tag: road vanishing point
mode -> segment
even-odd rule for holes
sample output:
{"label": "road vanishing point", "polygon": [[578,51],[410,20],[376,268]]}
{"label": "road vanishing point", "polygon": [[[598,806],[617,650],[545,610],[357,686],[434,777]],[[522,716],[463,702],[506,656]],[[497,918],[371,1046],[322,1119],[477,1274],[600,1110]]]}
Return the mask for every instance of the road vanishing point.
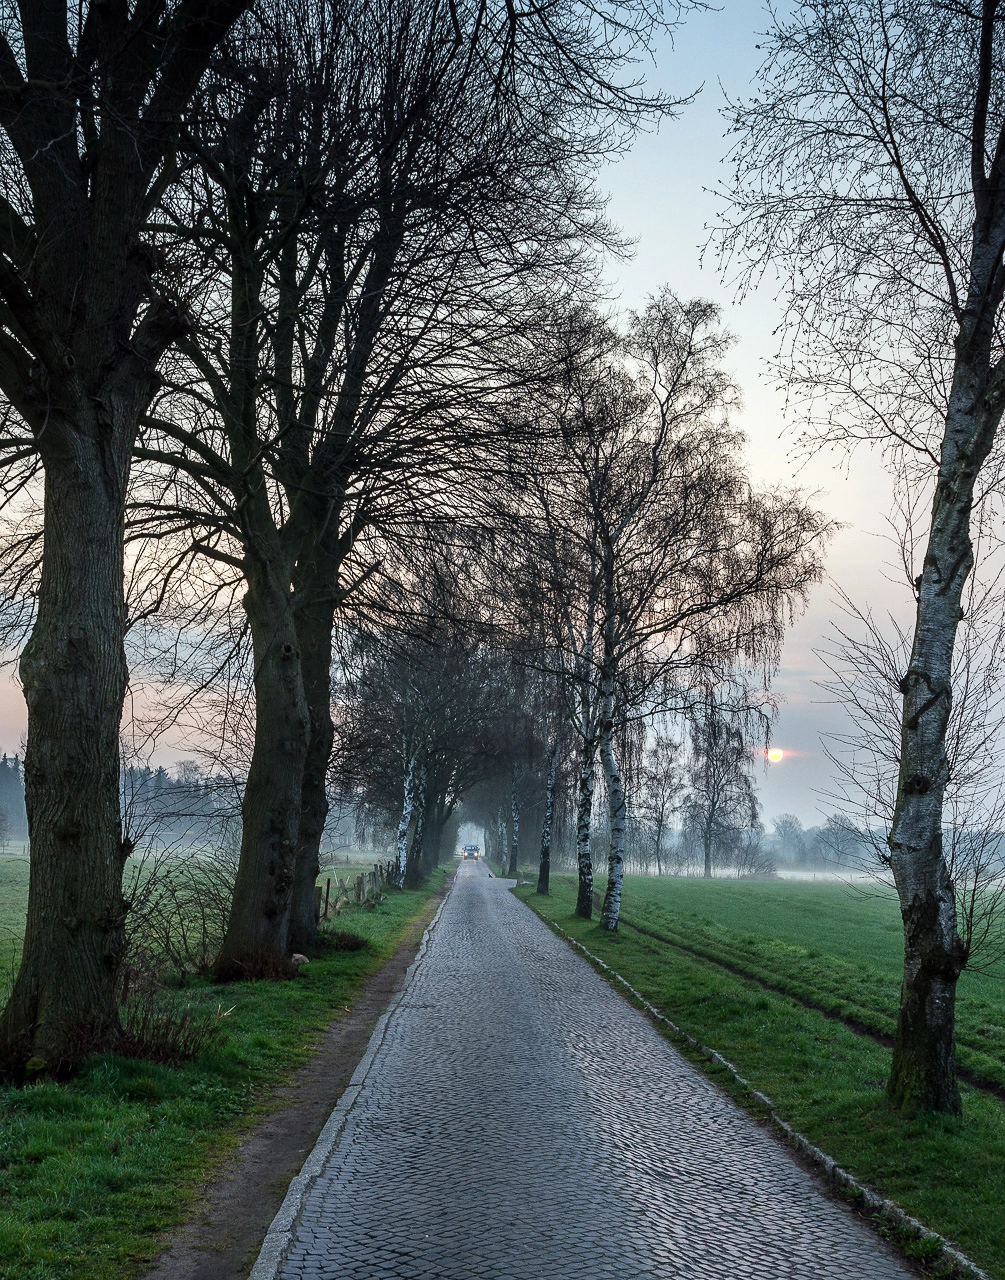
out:
{"label": "road vanishing point", "polygon": [[701,1074],[635,1009],[480,863],[463,863],[403,991],[379,1025],[362,1063],[268,1235],[251,1280],[744,1280],[907,1280],[913,1273],[849,1208],[831,1198],[790,1153]]}

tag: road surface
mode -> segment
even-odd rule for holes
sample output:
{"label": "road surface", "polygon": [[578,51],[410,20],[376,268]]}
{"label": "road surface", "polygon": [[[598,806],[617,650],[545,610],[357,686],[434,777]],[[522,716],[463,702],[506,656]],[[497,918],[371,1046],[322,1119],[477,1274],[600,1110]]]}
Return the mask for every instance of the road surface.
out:
{"label": "road surface", "polygon": [[286,1237],[276,1227],[254,1274],[292,1280],[632,1280],[905,1280],[913,1273],[849,1210],[829,1197],[778,1143],[702,1076],[628,1003],[479,863],[465,862],[403,996],[389,1018],[330,1152],[317,1155],[303,1201],[289,1198]]}

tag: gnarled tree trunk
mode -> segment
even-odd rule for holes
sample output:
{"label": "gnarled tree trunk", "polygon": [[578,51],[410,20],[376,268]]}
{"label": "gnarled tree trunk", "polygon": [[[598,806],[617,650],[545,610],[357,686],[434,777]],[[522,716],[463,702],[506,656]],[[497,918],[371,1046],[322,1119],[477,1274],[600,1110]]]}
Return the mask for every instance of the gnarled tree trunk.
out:
{"label": "gnarled tree trunk", "polygon": [[222,981],[285,977],[292,971],[288,957],[288,932],[298,844],[301,797],[310,723],[303,685],[300,648],[291,607],[288,574],[272,568],[267,555],[249,555],[246,560],[247,593],[243,602],[251,627],[255,672],[256,715],[254,747],[243,799],[241,855],[228,928],[214,971]]}
{"label": "gnarled tree trunk", "polygon": [[19,4],[6,13],[1,123],[7,142],[4,172],[17,189],[0,227],[4,309],[0,390],[27,425],[45,471],[43,563],[36,623],[20,664],[29,713],[25,779],[31,858],[27,928],[20,970],[0,1023],[0,1058],[16,1071],[30,1062],[32,1072],[70,1067],[89,1049],[113,1047],[118,1037],[116,973],[123,948],[122,864],[118,738],[127,673],[124,654],[123,551],[124,515],[131,452],[162,353],[184,328],[184,319],[158,295],[155,254],[139,241],[166,150],[215,47],[244,8],[246,0],[205,0],[197,15],[184,6],[167,7],[155,20],[120,6],[88,6],[87,21],[70,20],[66,4]]}
{"label": "gnarled tree trunk", "polygon": [[53,1072],[71,1066],[92,1048],[113,1048],[118,1034],[116,975],[123,949],[126,906],[121,890],[123,865],[129,851],[122,838],[119,802],[119,728],[127,675],[124,650],[123,549],[124,488],[129,456],[116,458],[95,422],[93,432],[78,432],[71,455],[47,459],[43,566],[36,623],[19,665],[29,714],[24,778],[31,853],[27,925],[20,969],[0,1025],[0,1044],[11,1067]]}
{"label": "gnarled tree trunk", "polygon": [[296,623],[300,649],[304,691],[310,724],[301,791],[299,831],[288,940],[288,951],[306,953],[316,945],[318,920],[315,888],[320,870],[320,846],[328,814],[327,774],[334,740],[334,727],[331,714],[331,671],[333,612],[330,608],[309,606],[296,610]]}

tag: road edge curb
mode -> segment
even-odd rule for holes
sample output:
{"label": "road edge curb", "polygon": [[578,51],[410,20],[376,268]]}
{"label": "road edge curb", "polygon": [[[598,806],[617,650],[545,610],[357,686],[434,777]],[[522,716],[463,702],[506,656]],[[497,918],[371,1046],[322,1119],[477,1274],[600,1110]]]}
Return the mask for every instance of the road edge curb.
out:
{"label": "road edge curb", "polygon": [[390,1019],[410,989],[417,969],[426,954],[431,937],[454,888],[452,879],[436,912],[424,932],[414,959],[408,968],[401,986],[377,1021],[365,1052],[300,1171],[291,1182],[286,1195],[265,1236],[257,1259],[248,1276],[248,1280],[277,1280],[292,1241],[307,1196],[331,1157],[383,1042]]}

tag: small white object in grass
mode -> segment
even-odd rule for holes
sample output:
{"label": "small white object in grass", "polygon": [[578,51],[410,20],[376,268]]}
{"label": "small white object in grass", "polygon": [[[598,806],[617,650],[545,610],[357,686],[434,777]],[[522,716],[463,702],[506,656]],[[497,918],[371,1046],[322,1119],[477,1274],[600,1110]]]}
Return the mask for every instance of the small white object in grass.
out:
{"label": "small white object in grass", "polygon": [[294,953],[291,957],[291,962],[295,965],[300,965],[309,963],[309,957],[299,953]]}

